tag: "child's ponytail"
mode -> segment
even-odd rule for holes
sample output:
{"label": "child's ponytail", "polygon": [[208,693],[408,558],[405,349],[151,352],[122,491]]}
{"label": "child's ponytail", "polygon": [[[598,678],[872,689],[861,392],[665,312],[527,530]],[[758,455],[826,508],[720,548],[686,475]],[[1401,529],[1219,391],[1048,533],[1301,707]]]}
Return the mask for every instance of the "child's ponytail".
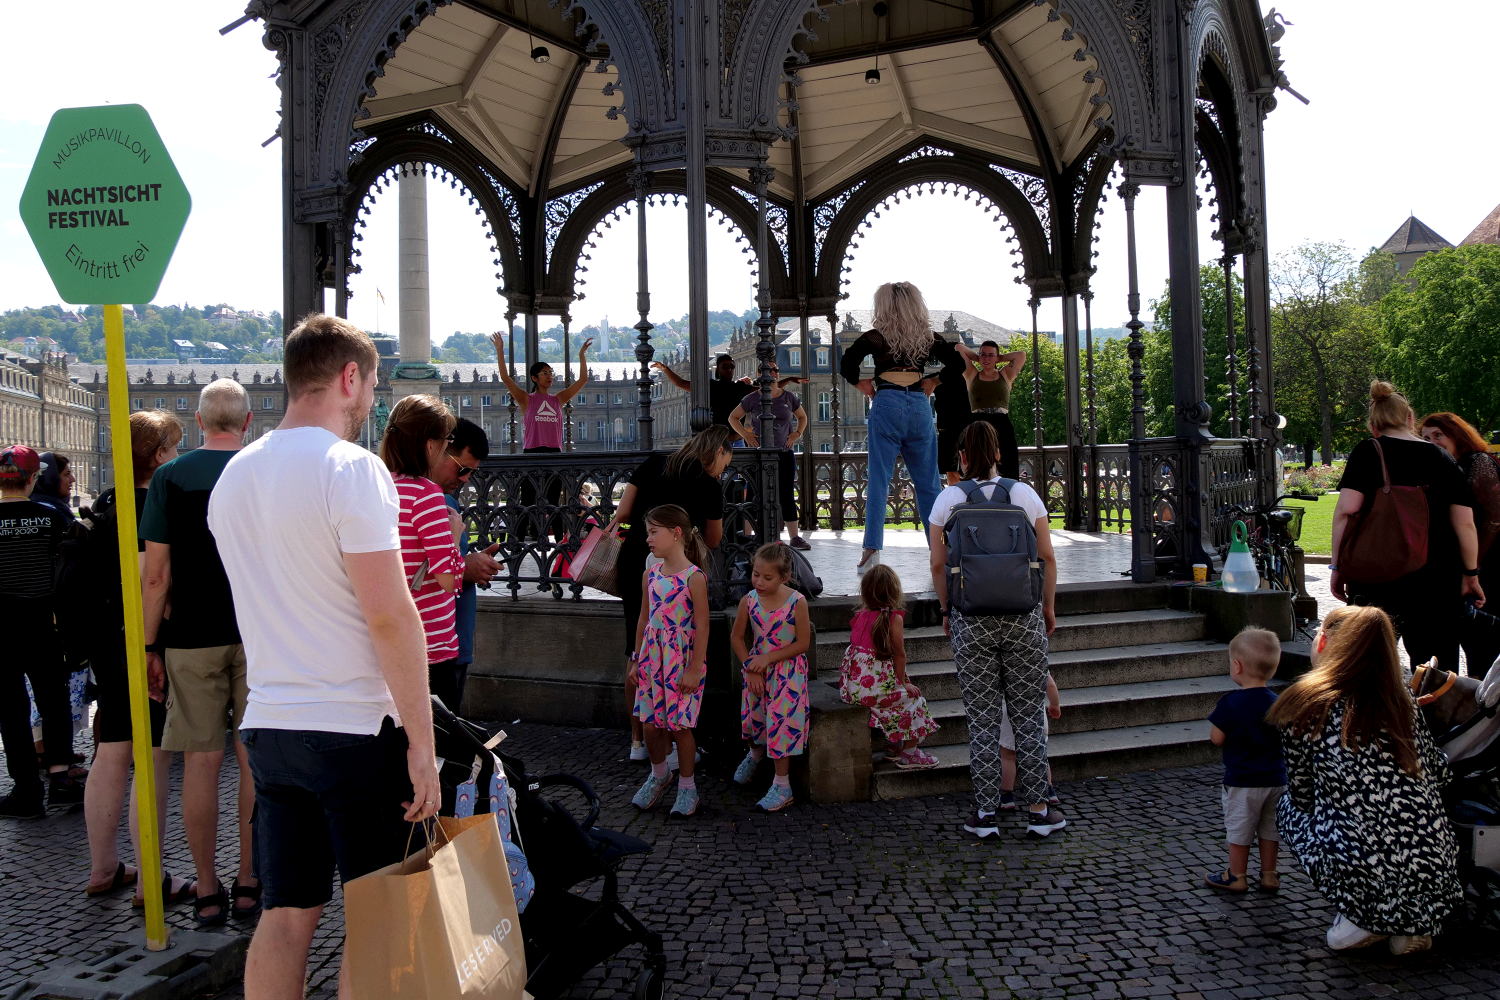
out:
{"label": "child's ponytail", "polygon": [[684,537],[684,548],[686,556],[691,563],[706,573],[710,552],[705,540],[697,527],[690,525],[690,530]]}
{"label": "child's ponytail", "polygon": [[879,564],[868,571],[861,580],[861,603],[863,608],[880,612],[872,630],[871,640],[873,650],[877,658],[884,660],[892,659],[895,654],[892,620],[894,616],[893,612],[900,609],[905,599],[898,574],[889,565]]}

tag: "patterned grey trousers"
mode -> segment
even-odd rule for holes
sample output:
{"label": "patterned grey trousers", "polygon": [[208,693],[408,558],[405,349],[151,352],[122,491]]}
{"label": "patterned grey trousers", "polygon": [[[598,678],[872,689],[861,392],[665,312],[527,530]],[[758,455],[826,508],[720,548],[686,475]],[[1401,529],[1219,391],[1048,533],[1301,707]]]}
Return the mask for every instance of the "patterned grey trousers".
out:
{"label": "patterned grey trousers", "polygon": [[988,813],[998,810],[1002,783],[1000,740],[1002,709],[1007,707],[1015,738],[1017,772],[1014,793],[1018,805],[1038,804],[1046,800],[1047,774],[1045,699],[1049,648],[1040,606],[1028,614],[965,616],[953,610],[950,620],[951,641],[968,722],[972,777],[978,810]]}

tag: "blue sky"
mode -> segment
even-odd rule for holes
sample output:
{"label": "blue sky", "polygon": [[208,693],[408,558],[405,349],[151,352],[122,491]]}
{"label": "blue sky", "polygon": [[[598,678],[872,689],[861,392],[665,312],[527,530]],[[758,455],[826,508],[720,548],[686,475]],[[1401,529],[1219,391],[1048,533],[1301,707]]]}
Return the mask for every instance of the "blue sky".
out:
{"label": "blue sky", "polygon": [[[61,58],[47,41],[63,29],[55,4],[19,5],[7,14],[13,37],[36,42],[12,46],[7,58],[10,86],[0,118],[0,310],[57,301],[15,208],[47,120],[58,107],[137,101],[149,109],[194,197],[194,210],[157,301],[220,302],[268,310],[280,307],[280,146],[260,147],[278,126],[274,56],[261,46],[259,25],[250,24],[221,39],[216,30],[243,12],[239,0],[176,4],[171,18],[143,17],[135,7],[98,0],[69,0],[67,19],[99,42],[98,57]],[[1293,22],[1281,44],[1292,84],[1313,101],[1309,107],[1284,94],[1267,124],[1270,241],[1274,253],[1308,240],[1343,241],[1358,252],[1384,241],[1410,211],[1456,244],[1500,201],[1500,134],[1488,127],[1479,97],[1491,90],[1491,63],[1469,39],[1500,38],[1500,5],[1490,0],[1452,0],[1436,18],[1389,0],[1291,0],[1276,7]],[[1011,282],[1010,255],[995,227],[958,199],[933,196],[885,211],[852,260],[849,306],[867,306],[876,284],[897,278],[917,282],[933,306],[965,310],[1007,326],[1029,325],[1025,290]],[[430,198],[433,335],[492,329],[504,324],[490,253],[467,203],[434,186]],[[635,322],[634,228],[616,224],[594,253],[577,321]],[[350,317],[373,329],[377,323],[374,288],[387,296],[378,324],[391,330],[396,312],[395,192],[378,204],[361,246],[366,273],[356,279]],[[686,312],[685,210],[668,208],[652,215],[653,319],[676,317]],[[1126,319],[1122,210],[1114,198],[1105,211],[1095,288],[1095,324],[1114,327]],[[754,304],[749,260],[719,226],[710,225],[712,308],[741,310]],[[1146,189],[1138,210],[1143,292],[1158,294],[1166,275],[1165,209],[1161,189]],[[1043,303],[1042,328],[1056,327],[1056,304]],[[1205,223],[1199,237],[1206,258],[1216,253]]]}

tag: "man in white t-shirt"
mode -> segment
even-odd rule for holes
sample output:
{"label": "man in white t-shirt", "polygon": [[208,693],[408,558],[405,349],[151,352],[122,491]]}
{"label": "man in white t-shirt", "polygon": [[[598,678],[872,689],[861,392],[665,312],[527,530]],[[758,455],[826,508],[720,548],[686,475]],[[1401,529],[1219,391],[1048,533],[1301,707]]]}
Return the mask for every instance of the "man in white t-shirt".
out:
{"label": "man in white t-shirt", "polygon": [[[1056,627],[1054,606],[1057,572],[1045,503],[1028,483],[1005,480],[1009,502],[1023,510],[1035,529],[1038,558],[1044,565],[1043,599],[1033,610],[1015,614],[962,614],[949,603],[947,562],[948,546],[944,531],[954,507],[968,502],[972,482],[963,482],[940,491],[929,516],[932,578],[952,647],[967,718],[975,807],[963,829],[981,838],[999,833],[996,817],[1002,795],[1001,734],[1008,709],[1016,757],[1015,801],[1031,805],[1026,814],[1028,835],[1042,837],[1066,827],[1066,818],[1053,805],[1048,779],[1045,704],[1048,673],[1048,638]],[[998,491],[1000,450],[996,429],[986,421],[974,421],[959,435],[958,458],[966,480],[980,483],[976,492],[985,499],[995,499]]]}
{"label": "man in white t-shirt", "polygon": [[[352,443],[370,408],[378,375],[376,349],[367,335],[341,318],[312,314],[289,335],[284,346],[284,375],[290,396],[285,417],[277,429],[244,448],[226,465],[209,500],[208,522],[229,579],[247,662],[248,698],[241,730],[255,782],[254,855],[265,906],[250,947],[244,979],[247,1000],[300,997],[304,990],[308,949],[324,905],[331,899],[335,867],[344,882],[403,859],[411,824],[436,814],[440,801],[423,628],[402,568],[396,487],[380,458]],[[340,997],[350,996],[346,976],[340,976]]]}

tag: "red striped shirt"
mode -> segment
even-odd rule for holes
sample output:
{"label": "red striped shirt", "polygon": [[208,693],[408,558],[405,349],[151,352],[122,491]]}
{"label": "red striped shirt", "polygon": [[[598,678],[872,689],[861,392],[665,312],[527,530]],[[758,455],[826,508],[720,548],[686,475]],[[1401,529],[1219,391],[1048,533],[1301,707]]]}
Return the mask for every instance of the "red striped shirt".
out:
{"label": "red striped shirt", "polygon": [[454,574],[456,584],[461,582],[463,563],[449,525],[448,510],[440,488],[428,478],[397,475],[393,477],[400,500],[399,526],[404,567],[409,586],[425,559],[428,563],[425,582],[413,595],[424,625],[429,663],[438,663],[458,657],[458,643],[455,628],[456,615],[455,594],[442,591],[435,578],[440,573]]}

